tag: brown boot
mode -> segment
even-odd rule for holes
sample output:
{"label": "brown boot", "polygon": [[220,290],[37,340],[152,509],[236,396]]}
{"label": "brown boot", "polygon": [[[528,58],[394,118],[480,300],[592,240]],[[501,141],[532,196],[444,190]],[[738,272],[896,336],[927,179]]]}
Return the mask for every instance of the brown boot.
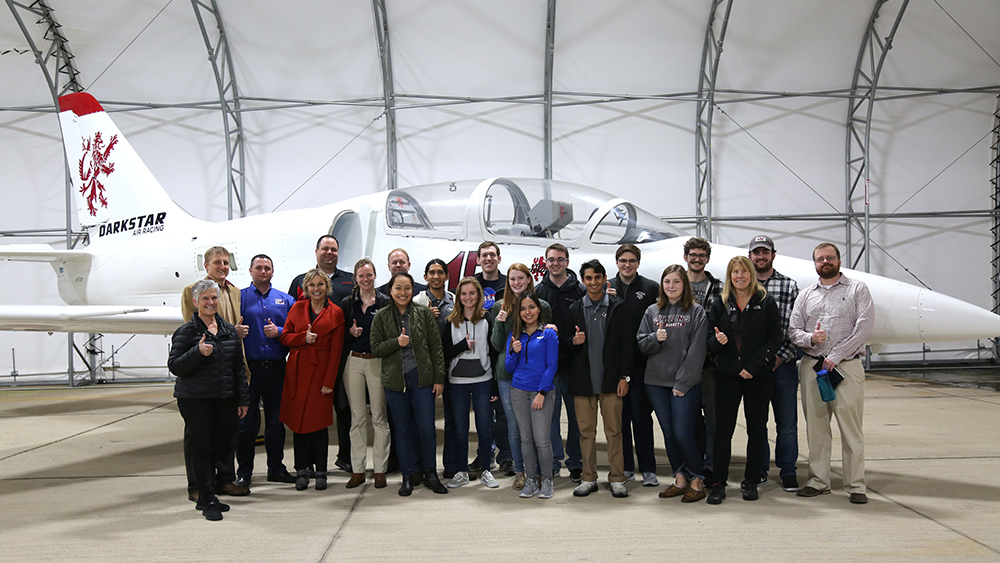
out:
{"label": "brown boot", "polygon": [[365,482],[365,473],[353,473],[345,488],[355,488],[359,486]]}
{"label": "brown boot", "polygon": [[374,473],[374,487],[378,489],[387,487],[386,474],[384,473]]}

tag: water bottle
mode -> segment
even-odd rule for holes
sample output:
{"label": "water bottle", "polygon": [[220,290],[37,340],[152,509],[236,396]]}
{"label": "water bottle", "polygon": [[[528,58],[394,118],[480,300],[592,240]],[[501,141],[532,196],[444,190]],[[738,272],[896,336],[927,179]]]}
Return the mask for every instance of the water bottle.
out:
{"label": "water bottle", "polygon": [[821,397],[824,402],[830,402],[836,399],[835,391],[830,381],[829,375],[829,371],[825,369],[817,370],[817,382]]}

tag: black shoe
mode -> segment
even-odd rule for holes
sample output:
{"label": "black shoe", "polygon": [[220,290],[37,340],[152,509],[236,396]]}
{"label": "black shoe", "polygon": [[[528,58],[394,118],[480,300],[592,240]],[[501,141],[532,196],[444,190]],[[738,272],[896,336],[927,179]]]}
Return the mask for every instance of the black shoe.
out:
{"label": "black shoe", "polygon": [[782,477],[782,489],[787,492],[795,492],[799,490],[799,484],[795,475],[787,475]]}
{"label": "black shoe", "polygon": [[570,470],[570,477],[572,482],[576,483],[580,483],[582,479],[582,468],[575,468]]}
{"label": "black shoe", "polygon": [[515,475],[514,465],[512,461],[506,461],[500,464],[500,468],[503,475],[507,476],[511,476]]}
{"label": "black shoe", "polygon": [[425,472],[423,481],[425,486],[437,494],[447,494],[448,492],[447,488],[441,483],[435,470]]}
{"label": "black shoe", "polygon": [[742,496],[743,500],[748,501],[753,501],[758,500],[759,497],[756,483],[748,483],[746,487],[742,492]]}
{"label": "black shoe", "polygon": [[347,473],[353,473],[352,466],[349,461],[342,460],[338,458],[335,461],[335,466],[343,471]]}
{"label": "black shoe", "polygon": [[309,475],[308,470],[298,470],[296,475],[295,486],[296,490],[301,491],[306,490],[309,485]]}
{"label": "black shoe", "polygon": [[707,498],[707,503],[715,505],[721,504],[726,497],[725,485],[716,484],[712,488],[711,492]]}
{"label": "black shoe", "polygon": [[217,505],[220,512],[228,512],[230,509],[230,505],[223,503],[216,498],[215,498],[207,503],[197,503],[195,509],[201,511],[206,510],[210,505],[214,503]]}
{"label": "black shoe", "polygon": [[413,486],[418,486],[423,482],[424,472],[416,471],[411,475],[411,479]]}
{"label": "black shoe", "polygon": [[234,483],[236,487],[240,487],[249,489],[251,483],[252,477],[249,476],[245,477],[239,477]]}
{"label": "black shoe", "polygon": [[315,490],[323,490],[327,489],[327,476],[326,472],[317,472],[315,480]]}
{"label": "black shoe", "polygon": [[[202,511],[203,516],[210,521],[220,521],[224,518],[222,512],[228,510],[228,506],[225,505],[216,500],[205,507]],[[221,506],[226,506],[225,510]]]}
{"label": "black shoe", "polygon": [[[765,474],[760,477],[758,483],[754,483],[755,489],[757,484],[765,484],[768,480],[768,476]],[[748,482],[745,478],[740,485],[741,490],[746,490]]]}
{"label": "black shoe", "polygon": [[279,473],[268,473],[267,478],[267,482],[290,483],[296,483],[296,477],[292,475],[286,469]]}
{"label": "black shoe", "polygon": [[403,477],[402,482],[400,488],[398,492],[399,496],[409,496],[413,493],[413,488],[412,477]]}

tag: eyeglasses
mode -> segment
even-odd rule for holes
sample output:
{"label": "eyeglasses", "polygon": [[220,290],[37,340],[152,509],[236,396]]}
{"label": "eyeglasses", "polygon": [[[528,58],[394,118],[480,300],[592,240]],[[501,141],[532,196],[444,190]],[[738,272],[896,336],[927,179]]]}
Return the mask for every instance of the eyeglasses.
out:
{"label": "eyeglasses", "polygon": [[568,259],[564,257],[556,257],[558,258],[548,257],[550,258],[546,258],[546,262],[550,264],[563,264],[568,262]]}
{"label": "eyeglasses", "polygon": [[826,256],[815,257],[814,260],[815,263],[829,262],[833,262],[839,259],[834,255],[828,255]]}
{"label": "eyeglasses", "polygon": [[685,256],[687,256],[689,260],[693,260],[708,261],[708,254],[702,253],[689,253]]}
{"label": "eyeglasses", "polygon": [[636,259],[627,259],[621,258],[617,260],[617,263],[624,266],[627,265],[631,265],[633,266],[638,265],[639,261]]}

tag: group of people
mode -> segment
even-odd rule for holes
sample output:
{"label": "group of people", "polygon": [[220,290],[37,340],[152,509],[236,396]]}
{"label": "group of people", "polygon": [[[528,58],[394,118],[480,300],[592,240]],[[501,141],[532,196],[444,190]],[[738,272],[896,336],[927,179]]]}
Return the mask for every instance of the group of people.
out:
{"label": "group of people", "polygon": [[[565,462],[579,498],[598,491],[596,432],[600,414],[607,443],[610,491],[614,497],[628,497],[626,483],[641,474],[642,486],[658,487],[653,442],[653,413],[662,432],[674,481],[658,496],[719,504],[726,498],[732,441],[741,401],[747,426],[747,459],[741,487],[744,500],[756,500],[769,471],[768,415],[772,406],[777,430],[775,456],[783,489],[808,498],[830,492],[831,414],[837,416],[844,446],[844,484],[853,503],[866,503],[862,426],[864,373],[860,358],[873,325],[873,304],[866,286],[841,274],[838,248],[826,242],[812,253],[819,280],[799,293],[796,282],[772,269],[776,250],[769,236],[754,237],[746,255],[731,259],[723,281],[706,271],[712,248],[707,240],[693,237],[684,246],[684,262],[663,269],[658,283],[640,275],[641,250],[629,243],[616,250],[617,274],[612,277],[598,260],[584,261],[577,274],[569,268],[569,249],[555,242],[545,250],[546,274],[536,286],[531,268],[517,262],[501,273],[500,245],[487,240],[476,251],[481,272],[462,279],[448,292],[448,264],[436,258],[425,265],[423,285],[413,280],[407,251],[395,248],[388,256],[389,282],[376,288],[376,267],[368,258],[357,261],[352,274],[337,268],[339,241],[326,234],[316,242],[317,267],[295,278],[287,294],[270,286],[274,263],[264,254],[250,260],[251,286],[238,291],[228,280],[230,254],[220,246],[205,252],[206,278],[187,287],[181,300],[187,322],[175,332],[168,365],[177,378],[175,393],[184,422],[189,497],[208,520],[219,520],[228,508],[216,495],[249,495],[260,404],[263,408],[268,481],[294,483],[297,490],[327,488],[328,429],[336,414],[339,449],[335,464],[351,474],[348,489],[365,484],[369,407],[374,437],[372,463],[374,487],[387,487],[386,474],[397,468],[403,477],[397,494],[407,496],[421,483],[439,495],[468,484],[475,475],[485,487],[498,489],[494,461],[521,497],[551,498]],[[797,396],[800,380],[809,447],[809,481],[800,489],[797,480]],[[436,398],[444,396],[443,484],[437,473],[435,416]],[[293,431],[294,475],[283,464],[285,425]],[[470,408],[477,428],[477,457],[469,463]],[[839,376],[833,400],[819,389],[830,372]],[[564,443],[561,434],[563,420],[569,429]]]}

